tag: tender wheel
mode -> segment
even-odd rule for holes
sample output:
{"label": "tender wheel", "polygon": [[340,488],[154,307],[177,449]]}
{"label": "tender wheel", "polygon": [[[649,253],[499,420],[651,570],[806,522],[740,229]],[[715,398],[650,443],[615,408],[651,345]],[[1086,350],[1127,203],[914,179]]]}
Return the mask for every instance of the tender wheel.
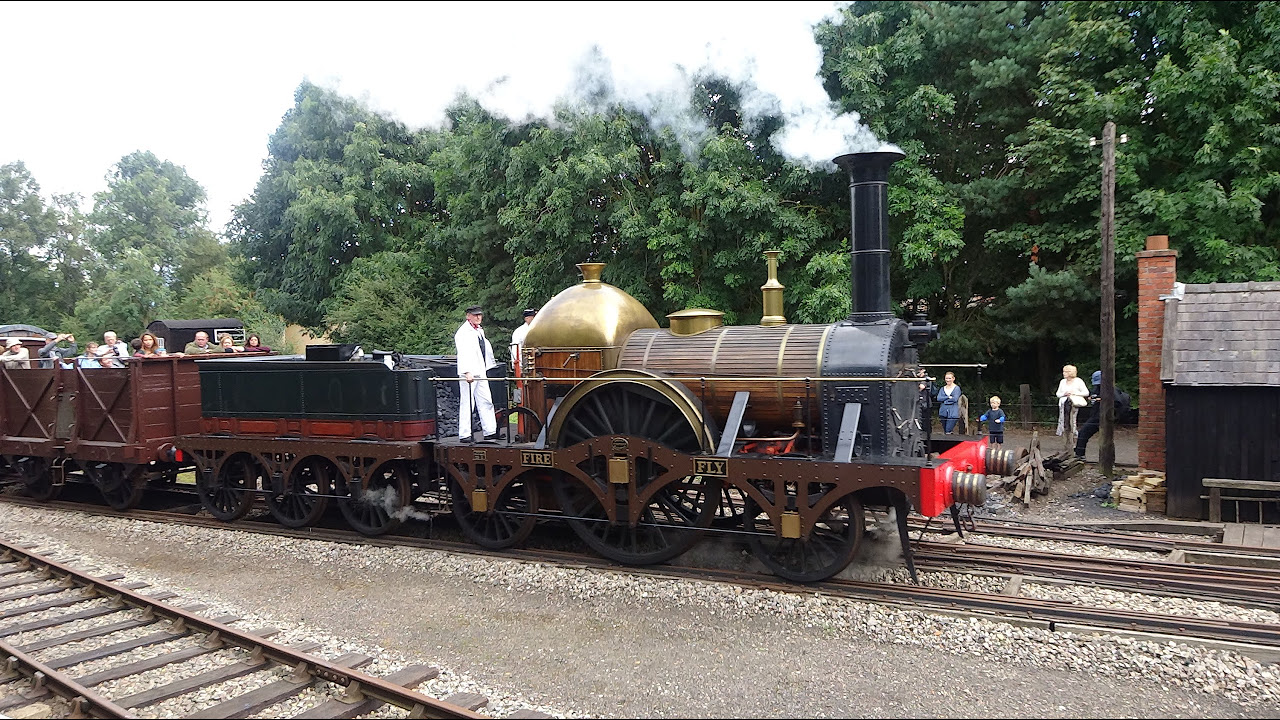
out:
{"label": "tender wheel", "polygon": [[[601,458],[584,470],[595,479],[594,491],[580,482],[563,477],[553,485],[567,523],[583,541],[604,557],[626,564],[640,565],[664,562],[684,553],[700,539],[700,530],[710,525],[720,505],[721,485],[718,480],[698,476],[674,477],[640,457],[635,459],[636,492],[648,493],[653,483],[662,483],[643,509],[637,527],[630,527],[626,519],[629,486],[609,485]],[[703,419],[698,401],[682,386],[651,375],[652,379],[621,376],[592,386],[577,397],[567,397],[552,427],[559,447],[567,447],[583,441],[613,435],[630,435],[646,438],[680,451],[698,453],[714,446],[712,434]],[[611,524],[599,497],[610,498],[609,493],[616,493],[620,521]]]}
{"label": "tender wheel", "polygon": [[473,512],[471,501],[456,482],[451,481],[452,509],[461,529],[468,539],[484,548],[497,550],[512,547],[526,540],[536,524],[539,502],[534,473],[526,473],[512,480],[496,498],[489,498],[487,512]]}
{"label": "tender wheel", "polygon": [[778,576],[797,582],[813,582],[829,578],[844,569],[853,559],[863,534],[865,521],[862,504],[852,493],[839,500],[823,513],[807,537],[795,539],[777,537],[768,519],[754,501],[748,498],[743,522],[752,551],[761,562]]}
{"label": "tender wheel", "polygon": [[238,454],[225,461],[212,481],[204,481],[202,473],[197,472],[197,491],[203,506],[212,516],[221,521],[230,522],[244,517],[253,506],[255,493],[263,474],[257,462],[250,455]]}
{"label": "tender wheel", "polygon": [[294,528],[314,524],[323,514],[326,508],[334,474],[328,461],[318,457],[309,457],[296,464],[286,480],[282,493],[267,492],[267,501],[271,514],[284,526]]}
{"label": "tender wheel", "polygon": [[50,462],[47,458],[33,457],[17,457],[5,456],[4,460],[10,472],[18,477],[22,484],[25,494],[39,501],[51,501],[60,495],[62,486],[54,485],[50,468]]}
{"label": "tender wheel", "polygon": [[410,491],[412,479],[409,469],[401,462],[387,462],[369,476],[365,487],[351,486],[338,502],[341,513],[351,527],[364,535],[374,536],[383,534],[398,528],[406,514],[405,510],[413,500]]}
{"label": "tender wheel", "polygon": [[142,497],[145,485],[140,479],[140,466],[92,461],[84,464],[84,470],[90,479],[99,489],[109,506],[120,511],[125,511],[136,507]]}

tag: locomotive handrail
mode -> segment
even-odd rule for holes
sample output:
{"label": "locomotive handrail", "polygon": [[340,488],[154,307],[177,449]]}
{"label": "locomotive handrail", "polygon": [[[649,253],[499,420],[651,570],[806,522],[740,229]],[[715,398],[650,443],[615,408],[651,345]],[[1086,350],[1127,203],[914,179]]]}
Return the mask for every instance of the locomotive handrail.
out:
{"label": "locomotive handrail", "polygon": [[[915,382],[932,378],[915,376],[903,377],[835,376],[811,377],[767,376],[687,376],[663,375],[662,380],[731,382],[735,381],[804,382],[839,382],[862,381]],[[540,381],[560,382],[570,380],[605,382],[616,380],[616,377],[599,377],[592,376],[567,376],[553,377],[537,376],[475,377],[474,380],[535,382]],[[428,380],[437,381],[466,381],[465,377],[432,376]]]}

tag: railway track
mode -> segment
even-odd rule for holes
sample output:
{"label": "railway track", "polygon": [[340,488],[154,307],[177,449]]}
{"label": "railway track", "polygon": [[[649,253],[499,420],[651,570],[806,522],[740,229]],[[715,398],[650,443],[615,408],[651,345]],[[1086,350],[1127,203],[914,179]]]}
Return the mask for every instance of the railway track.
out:
{"label": "railway track", "polygon": [[[1184,638],[1230,642],[1280,650],[1280,627],[1266,624],[1083,606],[1067,602],[1017,596],[1018,584],[1047,579],[1132,592],[1144,592],[1226,602],[1248,607],[1280,609],[1280,572],[1262,569],[1109,558],[1010,549],[973,544],[916,543],[917,566],[924,570],[952,573],[974,572],[1006,578],[1004,593],[975,592],[892,583],[836,579],[800,586],[756,573],[670,565],[645,568],[627,567],[626,572],[679,579],[696,579],[792,593],[818,591],[830,596],[914,608],[978,614],[1035,623],[1052,630],[1066,627],[1153,633]],[[316,540],[390,547],[411,547],[569,566],[616,570],[620,567],[606,560],[574,552],[532,549],[517,549],[494,553],[467,543],[393,535],[371,538],[350,531],[313,528],[292,531],[275,523],[244,520],[229,524],[208,518],[143,511],[121,513],[97,507],[74,505],[71,509],[157,522],[174,522]],[[1050,528],[1038,535],[1034,528],[1014,528],[1017,537],[1102,544],[1113,537],[1119,547],[1168,553],[1187,545],[1220,547],[1209,543],[1187,543],[1164,538]],[[31,503],[32,507],[61,507],[62,503]],[[978,523],[978,533],[983,534],[989,524]],[[1010,528],[991,525],[996,533]]]}
{"label": "railway track", "polygon": [[[318,643],[280,644],[270,641],[274,628],[237,629],[233,615],[208,618],[199,614],[200,606],[183,607],[166,602],[173,593],[142,594],[145,583],[119,584],[119,576],[93,577],[66,564],[9,543],[0,543],[0,715],[38,702],[47,705],[51,716],[129,718],[140,709],[251,674],[274,670],[275,678],[250,691],[226,697],[189,717],[212,718],[247,717],[316,687],[331,686],[339,689],[295,717],[327,718],[354,717],[390,705],[405,709],[413,717],[468,718],[483,717],[459,703],[476,705],[475,697],[437,699],[411,689],[439,673],[432,666],[412,666],[383,679],[359,670],[373,659],[355,652],[330,660],[309,653]],[[110,697],[100,689],[112,681],[165,668],[179,669],[182,664],[205,655],[230,652],[237,660],[194,675],[182,676],[138,692]],[[135,649],[166,645],[160,654],[85,672],[85,664],[121,657]],[[90,640],[95,647],[80,650]],[[182,647],[168,650],[177,640]]]}

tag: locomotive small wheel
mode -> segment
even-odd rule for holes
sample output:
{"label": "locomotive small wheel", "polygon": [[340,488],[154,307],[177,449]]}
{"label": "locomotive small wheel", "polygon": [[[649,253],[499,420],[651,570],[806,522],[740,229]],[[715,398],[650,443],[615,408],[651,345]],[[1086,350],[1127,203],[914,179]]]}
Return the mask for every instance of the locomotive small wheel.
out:
{"label": "locomotive small wheel", "polygon": [[349,525],[364,535],[371,536],[381,535],[397,528],[403,520],[404,510],[412,501],[410,490],[412,483],[411,472],[403,462],[387,462],[380,466],[369,476],[365,487],[353,486],[343,478],[339,478],[339,509]]}
{"label": "locomotive small wheel", "polygon": [[734,528],[741,526],[743,521],[743,514],[745,510],[746,496],[735,487],[725,484],[721,489],[719,496],[719,502],[712,525],[719,528],[729,527]]}
{"label": "locomotive small wheel", "polygon": [[772,525],[756,503],[748,495],[744,526],[753,554],[776,575],[795,582],[815,582],[829,578],[843,570],[854,558],[864,531],[864,511],[861,503],[852,493],[840,499],[824,512],[812,528],[808,537],[795,539],[776,536]]}
{"label": "locomotive small wheel", "polygon": [[97,487],[110,507],[120,511],[125,511],[136,507],[142,497],[146,485],[142,478],[141,466],[91,461],[84,464],[85,473]]}
{"label": "locomotive small wheel", "polygon": [[26,456],[20,457],[4,456],[4,460],[10,472],[16,475],[22,483],[24,492],[30,497],[39,501],[49,501],[55,499],[60,495],[62,487],[53,485],[52,476],[50,470],[50,461],[46,458]]}
{"label": "locomotive small wheel", "polygon": [[255,492],[263,475],[261,468],[250,455],[240,453],[224,461],[213,481],[204,481],[202,473],[197,471],[196,476],[197,491],[203,507],[216,519],[227,522],[243,518],[253,506]]}
{"label": "locomotive small wheel", "polygon": [[626,522],[612,523],[597,496],[579,481],[567,479],[553,483],[556,497],[566,521],[579,537],[600,555],[623,564],[644,565],[666,562],[690,549],[701,537],[700,530],[709,526],[717,511],[720,485],[718,480],[696,476],[687,476],[667,484],[656,493],[644,510],[636,527],[630,527]]}
{"label": "locomotive small wheel", "polygon": [[336,474],[328,461],[319,457],[312,456],[304,459],[295,464],[284,484],[284,492],[277,495],[268,491],[266,498],[271,514],[285,527],[295,528],[314,524],[323,515],[328,503],[328,495],[332,486],[332,479]]}
{"label": "locomotive small wheel", "polygon": [[540,475],[541,471],[525,473],[513,479],[503,490],[498,497],[489,500],[489,509],[485,512],[473,512],[470,499],[455,481],[450,481],[453,513],[463,533],[473,542],[487,549],[498,550],[512,547],[524,541],[532,531],[536,523],[539,504],[536,477]]}

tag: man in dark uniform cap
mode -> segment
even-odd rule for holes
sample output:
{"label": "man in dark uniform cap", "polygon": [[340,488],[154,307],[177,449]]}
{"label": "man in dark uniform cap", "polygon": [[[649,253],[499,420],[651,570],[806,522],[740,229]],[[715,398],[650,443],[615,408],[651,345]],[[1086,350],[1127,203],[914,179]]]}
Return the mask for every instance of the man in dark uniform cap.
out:
{"label": "man in dark uniform cap", "polygon": [[[523,323],[512,333],[511,342],[511,350],[512,364],[516,375],[520,375],[520,365],[522,361],[524,340],[537,313],[537,309],[524,309],[523,314]],[[522,386],[517,386],[514,399],[517,404],[522,401]]]}

